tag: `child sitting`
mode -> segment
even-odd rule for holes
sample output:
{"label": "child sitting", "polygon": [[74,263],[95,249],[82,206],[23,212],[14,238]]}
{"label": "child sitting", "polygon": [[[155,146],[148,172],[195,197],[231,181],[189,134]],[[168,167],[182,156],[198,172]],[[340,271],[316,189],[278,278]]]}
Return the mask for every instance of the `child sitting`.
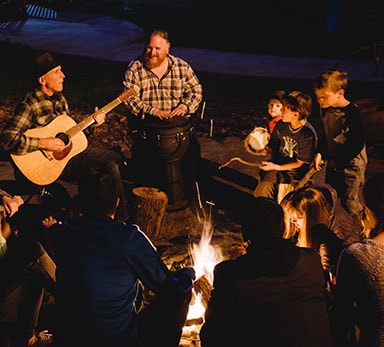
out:
{"label": "child sitting", "polygon": [[268,99],[267,103],[268,121],[268,130],[271,135],[272,133],[274,128],[277,122],[282,119],[283,103],[282,105],[281,99],[283,96],[285,92],[281,90],[278,90],[273,93]]}
{"label": "child sitting", "polygon": [[312,100],[310,96],[300,91],[293,91],[282,97],[283,111],[282,120],[277,123],[271,135],[268,145],[272,153],[271,160],[262,162],[260,174],[261,178],[254,192],[255,197],[265,196],[273,199],[277,199],[277,185],[280,183],[289,183],[295,186],[308,170],[311,162],[313,161],[317,145],[317,135],[315,129],[307,120],[311,112],[312,104]]}

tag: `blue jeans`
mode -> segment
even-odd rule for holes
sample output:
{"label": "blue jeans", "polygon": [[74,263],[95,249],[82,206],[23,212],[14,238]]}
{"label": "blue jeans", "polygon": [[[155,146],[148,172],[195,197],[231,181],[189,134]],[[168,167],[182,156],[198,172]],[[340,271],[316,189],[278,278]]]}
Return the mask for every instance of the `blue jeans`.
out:
{"label": "blue jeans", "polygon": [[346,165],[342,168],[331,172],[327,172],[327,180],[338,192],[341,202],[344,207],[351,215],[355,216],[359,219],[361,219],[361,214],[363,210],[363,205],[361,201],[362,189],[365,182],[365,174],[368,161],[367,157],[366,148],[364,147],[361,152]]}

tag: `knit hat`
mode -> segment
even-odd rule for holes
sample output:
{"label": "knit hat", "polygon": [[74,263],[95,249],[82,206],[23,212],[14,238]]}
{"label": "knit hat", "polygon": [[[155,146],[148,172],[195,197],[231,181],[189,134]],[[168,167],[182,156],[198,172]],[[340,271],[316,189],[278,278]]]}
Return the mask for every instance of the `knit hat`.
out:
{"label": "knit hat", "polygon": [[35,68],[34,70],[36,78],[38,78],[44,75],[51,70],[61,64],[53,57],[51,53],[47,52],[44,53],[36,57],[35,62]]}

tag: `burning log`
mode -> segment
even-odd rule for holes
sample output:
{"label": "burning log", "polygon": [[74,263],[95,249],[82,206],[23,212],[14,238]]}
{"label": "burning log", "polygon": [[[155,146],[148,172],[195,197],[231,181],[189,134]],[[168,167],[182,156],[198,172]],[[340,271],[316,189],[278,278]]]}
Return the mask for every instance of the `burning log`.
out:
{"label": "burning log", "polygon": [[184,327],[182,337],[182,342],[184,339],[184,343],[189,342],[188,344],[181,344],[181,346],[195,346],[195,344],[191,344],[192,342],[197,343],[199,340],[199,332],[201,327],[204,322],[204,313],[208,305],[210,298],[210,293],[213,288],[206,276],[202,276],[195,281],[193,290],[189,310],[186,321]]}
{"label": "burning log", "polygon": [[191,300],[187,317],[186,321],[184,325],[181,338],[179,347],[187,347],[200,346],[200,342],[199,333],[201,328],[204,323],[204,313],[207,307],[203,305],[202,297],[202,293],[196,294],[195,288],[192,292],[193,295]]}
{"label": "burning log", "polygon": [[160,233],[168,202],[168,198],[165,192],[161,191],[157,188],[147,187],[137,187],[132,190],[135,197],[134,214],[134,221],[147,236],[153,241],[159,238]]}
{"label": "burning log", "polygon": [[185,326],[187,326],[200,325],[204,323],[204,317],[202,316],[200,317],[188,319],[187,320],[185,324]]}
{"label": "burning log", "polygon": [[[194,290],[196,294],[202,293],[201,294],[201,302],[206,309],[211,296],[211,292],[213,288],[212,284],[209,281],[206,276],[202,276],[194,282]],[[191,303],[193,306],[193,299],[195,298],[192,298]]]}

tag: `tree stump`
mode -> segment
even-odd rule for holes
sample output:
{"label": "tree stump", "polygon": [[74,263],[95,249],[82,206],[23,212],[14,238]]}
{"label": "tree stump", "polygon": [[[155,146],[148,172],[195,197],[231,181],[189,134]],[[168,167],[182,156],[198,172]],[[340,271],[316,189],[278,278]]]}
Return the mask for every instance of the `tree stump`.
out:
{"label": "tree stump", "polygon": [[138,225],[143,232],[153,241],[159,238],[163,221],[168,203],[168,197],[166,193],[157,188],[147,187],[137,187],[132,190],[134,197],[134,223]]}

